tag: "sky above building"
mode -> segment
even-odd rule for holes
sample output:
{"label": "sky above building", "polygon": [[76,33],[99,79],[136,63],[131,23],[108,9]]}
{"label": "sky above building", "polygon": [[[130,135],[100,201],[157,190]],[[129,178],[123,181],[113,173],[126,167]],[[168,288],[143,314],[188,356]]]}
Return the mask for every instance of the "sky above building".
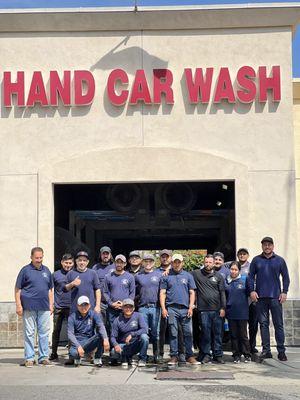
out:
{"label": "sky above building", "polygon": [[[203,0],[117,0],[64,0],[0,0],[0,9],[29,8],[51,8],[96,7],[122,7],[134,6],[136,1],[138,6],[178,5],[200,5],[223,4],[237,4],[258,3],[274,3],[274,0],[251,0],[253,1],[245,0],[209,0],[211,1]],[[300,28],[299,25],[297,31],[293,39],[293,77],[300,77]],[[300,2],[295,0],[281,0],[280,3],[296,3],[300,4]]]}

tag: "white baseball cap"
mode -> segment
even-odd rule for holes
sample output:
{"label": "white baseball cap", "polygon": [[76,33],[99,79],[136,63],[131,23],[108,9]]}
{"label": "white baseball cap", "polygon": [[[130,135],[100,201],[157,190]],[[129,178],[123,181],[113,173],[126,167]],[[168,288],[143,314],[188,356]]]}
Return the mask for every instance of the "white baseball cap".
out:
{"label": "white baseball cap", "polygon": [[78,306],[79,305],[86,304],[90,304],[90,301],[88,297],[86,296],[80,296],[77,301]]}
{"label": "white baseball cap", "polygon": [[179,260],[179,261],[183,261],[183,256],[180,254],[174,254],[172,257],[172,261]]}

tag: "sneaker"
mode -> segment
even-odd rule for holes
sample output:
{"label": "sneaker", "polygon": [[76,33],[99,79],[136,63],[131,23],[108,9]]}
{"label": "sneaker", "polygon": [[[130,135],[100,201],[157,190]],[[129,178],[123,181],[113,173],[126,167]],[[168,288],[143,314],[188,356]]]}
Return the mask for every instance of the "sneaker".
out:
{"label": "sneaker", "polygon": [[238,363],[240,363],[240,356],[234,356],[233,358],[233,362],[237,364]]}
{"label": "sneaker", "polygon": [[171,358],[168,363],[169,366],[176,366],[178,363],[178,358],[174,356],[172,357]]}
{"label": "sneaker", "polygon": [[205,355],[201,362],[201,364],[211,364],[212,362],[211,357],[209,355]]}
{"label": "sneaker", "polygon": [[75,367],[79,367],[81,364],[81,360],[79,359],[75,359],[74,361],[74,365]]}
{"label": "sneaker", "polygon": [[57,354],[53,354],[53,353],[49,356],[49,360],[52,361],[57,361],[58,359],[58,355]]}
{"label": "sneaker", "polygon": [[53,366],[53,364],[47,359],[45,359],[41,361],[40,360],[39,365],[48,367],[49,366]]}
{"label": "sneaker", "polygon": [[180,364],[186,364],[186,359],[185,354],[179,354],[178,361]]}
{"label": "sneaker", "polygon": [[244,356],[244,362],[246,363],[250,363],[251,362],[251,358],[248,354],[247,356]]}
{"label": "sneaker", "polygon": [[34,361],[30,360],[26,360],[24,364],[25,367],[28,368],[32,368],[34,365]]}
{"label": "sneaker", "polygon": [[273,357],[271,352],[262,352],[259,357],[259,358],[262,362],[264,359],[272,359]]}
{"label": "sneaker", "polygon": [[164,362],[163,355],[163,353],[161,356],[161,354],[157,356],[157,363],[158,363],[160,364]]}
{"label": "sneaker", "polygon": [[198,361],[197,361],[195,357],[190,357],[187,359],[187,363],[191,365],[199,365],[202,364]]}
{"label": "sneaker", "polygon": [[101,368],[103,366],[102,359],[100,358],[95,358],[93,362],[93,363],[96,367]]}
{"label": "sneaker", "polygon": [[143,360],[139,360],[138,365],[138,367],[145,367],[146,366],[146,362]]}
{"label": "sneaker", "polygon": [[254,354],[258,353],[258,349],[254,347],[254,348],[251,349],[251,353]]}
{"label": "sneaker", "polygon": [[74,365],[74,359],[72,358],[70,358],[64,362],[64,364],[65,366],[69,366]]}
{"label": "sneaker", "polygon": [[216,356],[218,357],[214,357],[214,362],[218,364],[225,364],[225,362],[222,357],[223,356]]}
{"label": "sneaker", "polygon": [[287,357],[285,353],[286,352],[282,352],[278,353],[278,360],[283,361],[288,361]]}
{"label": "sneaker", "polygon": [[129,366],[128,362],[127,361],[123,361],[121,364],[121,367],[126,368]]}

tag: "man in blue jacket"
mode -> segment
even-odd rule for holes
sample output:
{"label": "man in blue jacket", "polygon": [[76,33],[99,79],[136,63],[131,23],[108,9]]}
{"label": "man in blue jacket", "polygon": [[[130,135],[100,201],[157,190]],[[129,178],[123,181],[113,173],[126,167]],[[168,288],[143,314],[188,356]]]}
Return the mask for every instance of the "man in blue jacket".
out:
{"label": "man in blue jacket", "polygon": [[124,300],[122,306],[122,313],[114,320],[112,328],[111,339],[111,343],[113,347],[112,357],[121,357],[122,366],[125,367],[132,363],[132,358],[135,354],[139,354],[139,367],[144,367],[146,363],[149,340],[147,333],[147,325],[141,313],[134,311],[134,301],[129,298]]}
{"label": "man in blue jacket", "polygon": [[[257,307],[258,317],[261,329],[262,347],[261,360],[272,357],[270,345],[269,318],[269,314],[271,313],[274,327],[278,353],[278,359],[281,361],[287,361],[284,342],[285,340],[282,310],[282,305],[286,300],[290,282],[288,270],[285,260],[281,257],[274,253],[274,240],[270,237],[264,237],[261,242],[262,246],[262,254],[254,257],[251,263],[249,277],[250,294],[251,300],[257,302]],[[282,277],[282,286],[279,278]]]}
{"label": "man in blue jacket", "polygon": [[98,367],[102,367],[102,358],[103,351],[109,351],[109,340],[100,314],[91,309],[90,301],[87,296],[80,296],[77,301],[77,311],[71,314],[68,320],[68,337],[71,344],[69,352],[70,356],[70,360],[74,360],[75,366],[79,366],[81,362],[81,358],[90,353],[96,349],[94,361],[94,365]]}

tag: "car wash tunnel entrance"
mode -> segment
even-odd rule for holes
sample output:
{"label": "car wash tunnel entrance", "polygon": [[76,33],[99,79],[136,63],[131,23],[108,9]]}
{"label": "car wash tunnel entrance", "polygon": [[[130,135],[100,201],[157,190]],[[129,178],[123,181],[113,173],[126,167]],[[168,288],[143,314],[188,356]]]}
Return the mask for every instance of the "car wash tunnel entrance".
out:
{"label": "car wash tunnel entrance", "polygon": [[87,250],[91,256],[91,261],[96,260],[99,248],[104,245],[111,247],[114,255],[122,253],[127,256],[131,250],[159,250],[165,248],[180,250],[205,250],[210,253],[216,250],[224,252],[226,259],[234,259],[235,253],[235,190],[233,181],[216,181],[212,182],[192,182],[97,184],[54,184],[55,216],[55,266],[59,268],[61,255],[66,252],[74,253],[83,249]]}

